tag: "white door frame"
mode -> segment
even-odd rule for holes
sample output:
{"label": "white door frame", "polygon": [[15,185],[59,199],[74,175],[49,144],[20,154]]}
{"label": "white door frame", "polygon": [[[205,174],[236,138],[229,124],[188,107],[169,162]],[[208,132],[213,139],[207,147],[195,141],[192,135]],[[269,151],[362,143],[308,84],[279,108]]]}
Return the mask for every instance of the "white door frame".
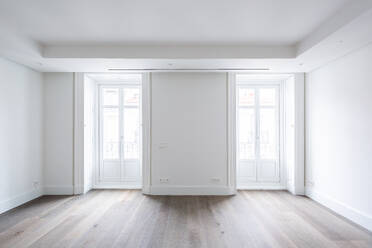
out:
{"label": "white door frame", "polygon": [[[115,188],[134,189],[138,189],[142,188],[142,178],[140,182],[133,181],[133,177],[131,180],[123,181],[118,182],[118,181],[111,182],[107,181],[103,182],[102,174],[98,173],[103,170],[104,161],[102,157],[103,151],[103,142],[102,138],[103,130],[103,115],[102,111],[104,107],[102,103],[102,88],[115,88],[119,89],[119,103],[117,107],[111,106],[105,106],[108,107],[113,107],[119,109],[119,126],[120,146],[119,151],[120,177],[122,180],[123,172],[123,168],[125,163],[135,163],[139,162],[141,176],[142,174],[142,150],[140,151],[139,158],[134,160],[129,158],[129,160],[124,157],[123,146],[123,128],[125,116],[123,114],[125,108],[132,108],[123,106],[123,88],[138,88],[142,89],[141,83],[123,82],[112,83],[110,82],[97,82],[96,87],[97,94],[96,104],[97,114],[96,118],[97,134],[97,138],[96,142],[99,149],[97,150],[98,159],[97,163],[93,171],[93,188],[99,189],[100,188]],[[142,149],[142,129],[141,131],[139,144]],[[117,163],[117,161],[113,160],[108,160],[107,163]],[[142,112],[142,102],[139,107],[140,114]],[[141,115],[140,126],[142,121],[142,116]],[[142,101],[142,93],[140,99]]]}
{"label": "white door frame", "polygon": [[[280,138],[281,146],[280,153],[281,173],[281,181],[279,186],[268,185],[267,187],[248,187],[245,189],[288,189],[292,194],[303,195],[304,193],[304,73],[288,74],[262,74],[240,73],[229,73],[228,86],[228,104],[229,114],[228,118],[229,140],[229,159],[230,163],[229,177],[234,184],[236,190],[237,150],[237,140],[236,133],[237,115],[236,94],[237,88],[236,75],[246,75],[249,81],[256,84],[258,81],[265,82],[276,82],[281,81],[282,86],[290,78],[294,78],[295,84],[295,90],[294,94],[295,100],[295,122],[294,126],[295,132],[295,152],[294,176],[294,185],[288,186],[286,176],[287,178],[285,155],[285,150],[284,121],[285,109],[282,107],[280,111],[281,119],[281,127]],[[285,106],[285,99],[282,96],[280,106]],[[285,87],[281,87],[280,92],[281,96],[285,95],[284,91]]]}
{"label": "white door frame", "polygon": [[[85,73],[74,73],[74,125],[73,134],[74,138],[73,153],[73,182],[74,194],[84,194],[84,77]],[[142,75],[142,158],[142,187],[143,193],[148,193],[150,182],[150,143],[151,133],[150,128],[151,122],[150,95],[151,87],[149,73],[134,73]],[[98,138],[97,133],[98,129],[96,123],[94,140]],[[95,149],[95,154],[97,154],[99,148],[96,144]],[[94,159],[94,167],[97,166],[97,159]],[[92,175],[94,182],[95,178],[94,175]]]}
{"label": "white door frame", "polygon": [[[283,106],[284,98],[282,93],[284,81],[279,79],[250,79],[240,83],[236,82],[235,89],[237,92],[239,88],[244,88],[244,87],[257,89],[263,87],[275,87],[277,92],[278,97],[276,106],[277,110],[278,126],[277,132],[278,136],[277,144],[278,148],[278,165],[277,178],[277,182],[268,182],[264,180],[257,182],[247,183],[245,186],[239,185],[236,186],[240,189],[286,189],[286,169],[285,164],[283,159],[284,149],[284,135],[283,137],[284,129],[283,121],[284,111]],[[257,116],[259,114],[256,110],[256,129],[259,125]],[[259,172],[259,167],[256,167],[256,179]],[[258,100],[258,96],[256,94],[256,105]],[[238,121],[239,115],[237,114],[236,120]],[[236,167],[236,174],[238,171],[238,165]],[[237,165],[239,162],[238,158],[236,160]],[[236,104],[236,111],[238,111],[238,107]],[[236,156],[238,155],[238,151],[236,149]],[[238,142],[237,135],[236,138],[236,142]],[[256,147],[256,154],[258,151]]]}
{"label": "white door frame", "polygon": [[[282,86],[280,81],[276,82],[267,82],[265,81],[261,82],[256,82],[240,84],[237,85],[237,91],[240,89],[251,89],[255,91],[255,103],[252,107],[246,106],[239,107],[237,103],[237,123],[239,123],[239,116],[238,112],[240,108],[250,108],[255,110],[255,165],[255,174],[253,184],[266,184],[269,182],[275,184],[279,184],[280,187],[280,180],[283,176],[285,171],[280,171],[283,167],[281,159],[282,156],[281,153],[283,145],[283,127],[282,122],[283,118],[282,113],[283,113],[282,106],[283,98],[281,93],[280,93]],[[261,167],[257,165],[259,165],[261,159],[259,155],[260,153],[260,145],[261,141],[260,132],[261,125],[260,124],[260,110],[266,108],[275,109],[276,121],[276,155],[276,166],[277,168],[275,174],[277,175],[271,180],[263,178],[259,178],[260,172]],[[258,90],[263,88],[274,88],[276,96],[276,102],[274,107],[259,106],[259,99]],[[237,145],[239,141],[239,128],[237,128]],[[239,166],[237,166],[237,173],[239,173]],[[239,158],[236,162],[240,163]],[[240,186],[240,188],[244,188],[244,186]],[[238,156],[238,149],[237,154]],[[248,162],[249,160],[245,161]]]}

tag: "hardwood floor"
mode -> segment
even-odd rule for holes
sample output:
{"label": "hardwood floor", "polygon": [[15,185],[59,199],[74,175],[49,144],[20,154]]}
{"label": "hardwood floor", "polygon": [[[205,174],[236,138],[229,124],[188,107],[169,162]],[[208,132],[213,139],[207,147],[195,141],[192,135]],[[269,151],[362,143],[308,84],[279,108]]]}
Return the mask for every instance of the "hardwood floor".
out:
{"label": "hardwood floor", "polygon": [[0,215],[0,247],[149,247],[276,247],[312,247],[317,248],[348,247],[372,247],[372,234],[338,216],[308,198],[294,196],[284,191],[241,191],[235,196],[146,196],[135,190],[94,190],[83,196],[60,197],[56,196],[44,196],[4,214]]}

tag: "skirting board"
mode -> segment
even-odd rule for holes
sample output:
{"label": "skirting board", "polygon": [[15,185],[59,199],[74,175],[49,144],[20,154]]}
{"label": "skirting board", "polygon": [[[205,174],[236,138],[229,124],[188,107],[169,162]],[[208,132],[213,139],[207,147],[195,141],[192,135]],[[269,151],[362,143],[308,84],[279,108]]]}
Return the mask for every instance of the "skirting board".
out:
{"label": "skirting board", "polygon": [[153,195],[233,195],[236,193],[234,189],[226,186],[211,187],[209,186],[150,186],[150,189],[148,194]]}
{"label": "skirting board", "polygon": [[306,187],[306,196],[307,196],[315,201],[328,208],[340,215],[365,228],[370,231],[372,231],[372,216],[369,215],[349,206],[339,201],[327,196],[312,189],[308,187]]}
{"label": "skirting board", "polygon": [[111,184],[113,185],[107,184],[96,184],[98,185],[93,185],[92,189],[142,189],[142,186],[140,185],[119,185]]}
{"label": "skirting board", "polygon": [[239,186],[238,185],[237,190],[286,190],[288,189],[284,186],[280,185],[245,185],[241,186]]}
{"label": "skirting board", "polygon": [[74,190],[73,186],[68,186],[48,185],[49,186],[44,186],[44,195],[72,195],[74,194]]}
{"label": "skirting board", "polygon": [[19,206],[27,202],[37,198],[43,195],[43,193],[41,189],[36,189],[18,195],[10,199],[0,202],[0,214],[7,211],[11,209]]}

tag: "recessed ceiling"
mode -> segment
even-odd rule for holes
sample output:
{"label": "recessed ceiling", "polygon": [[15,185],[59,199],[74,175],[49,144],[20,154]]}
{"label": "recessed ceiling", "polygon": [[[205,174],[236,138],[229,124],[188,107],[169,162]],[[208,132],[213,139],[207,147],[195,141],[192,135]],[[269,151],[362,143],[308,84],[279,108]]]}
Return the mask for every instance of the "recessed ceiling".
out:
{"label": "recessed ceiling", "polygon": [[234,45],[238,44],[251,45],[293,45],[300,41],[341,8],[348,0],[241,0],[227,1],[205,0],[158,0],[154,1],[132,0],[63,0],[59,1],[43,0],[9,0],[0,2],[0,25],[6,26],[44,45],[108,45],[117,44],[124,45],[128,44],[159,45],[212,45]]}
{"label": "recessed ceiling", "polygon": [[41,0],[0,0],[0,56],[41,71],[78,72],[111,72],[112,68],[141,71],[156,70],[250,70],[263,68],[270,73],[305,72],[313,70],[372,42],[372,35],[370,28],[372,21],[372,0],[233,0],[229,1],[207,0],[158,0],[154,1],[132,0],[65,0],[61,1]]}

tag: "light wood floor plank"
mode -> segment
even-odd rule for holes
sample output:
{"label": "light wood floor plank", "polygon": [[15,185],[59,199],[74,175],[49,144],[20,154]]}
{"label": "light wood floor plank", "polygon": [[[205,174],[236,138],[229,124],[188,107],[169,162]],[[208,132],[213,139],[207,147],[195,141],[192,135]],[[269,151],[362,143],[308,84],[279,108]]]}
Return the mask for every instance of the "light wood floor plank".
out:
{"label": "light wood floor plank", "polygon": [[46,247],[162,247],[208,247],[217,248],[221,247],[278,248],[323,248],[361,248],[372,247],[372,234],[313,201],[305,197],[294,196],[284,191],[239,191],[236,196],[146,196],[137,190],[94,190],[85,195],[64,197],[45,196],[0,215],[0,248],[29,247],[35,248]]}

